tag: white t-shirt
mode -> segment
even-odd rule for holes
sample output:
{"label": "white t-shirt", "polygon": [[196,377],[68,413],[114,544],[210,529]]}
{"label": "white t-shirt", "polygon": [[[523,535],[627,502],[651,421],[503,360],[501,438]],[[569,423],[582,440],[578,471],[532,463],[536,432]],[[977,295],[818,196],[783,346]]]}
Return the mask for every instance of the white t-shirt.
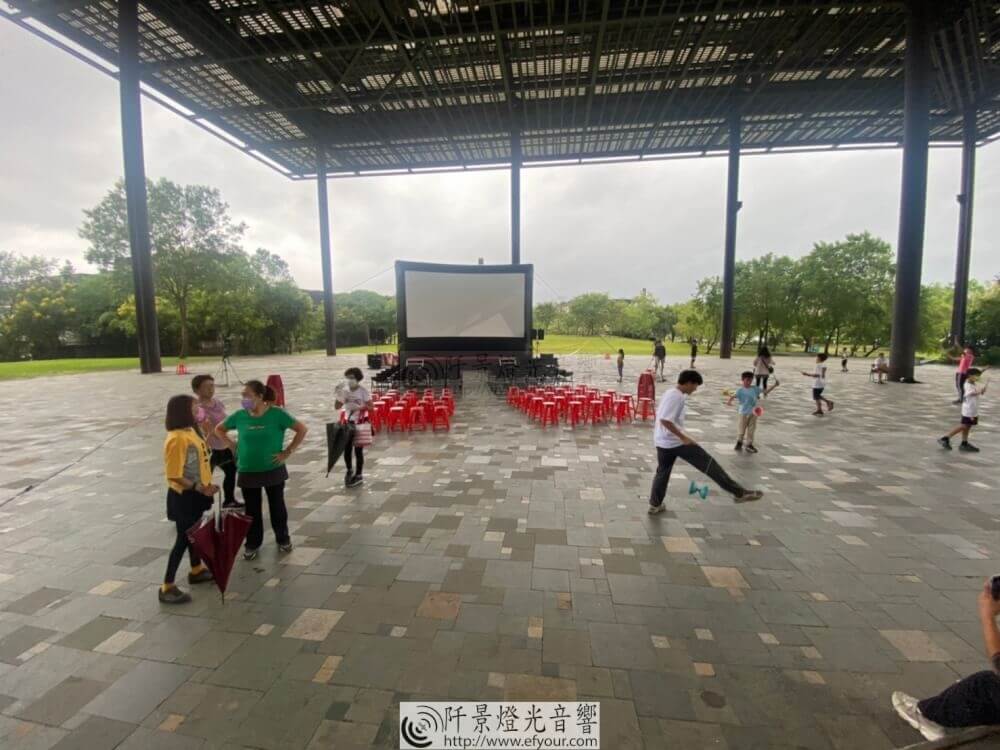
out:
{"label": "white t-shirt", "polygon": [[817,362],[814,369],[814,376],[812,388],[825,388],[826,384],[824,376],[824,372],[827,366],[825,362]]}
{"label": "white t-shirt", "polygon": [[978,401],[979,397],[978,388],[976,384],[967,381],[964,385],[964,391],[961,412],[961,416],[966,417],[978,417]]}
{"label": "white t-shirt", "polygon": [[356,389],[352,390],[344,384],[336,389],[336,398],[343,403],[343,410],[347,412],[349,421],[356,422],[360,416],[360,411],[371,398],[369,391],[364,387],[359,385]]}
{"label": "white t-shirt", "polygon": [[880,355],[876,360],[876,368],[881,369],[885,368],[887,364],[885,357]]}
{"label": "white t-shirt", "polygon": [[754,361],[754,371],[755,375],[766,375],[770,374],[769,366],[772,366],[772,358],[759,356]]}
{"label": "white t-shirt", "polygon": [[654,442],[657,447],[666,448],[675,448],[682,445],[681,440],[662,425],[661,420],[666,420],[671,422],[677,427],[683,430],[687,395],[675,387],[670,389],[663,397],[656,412],[656,423],[654,429]]}

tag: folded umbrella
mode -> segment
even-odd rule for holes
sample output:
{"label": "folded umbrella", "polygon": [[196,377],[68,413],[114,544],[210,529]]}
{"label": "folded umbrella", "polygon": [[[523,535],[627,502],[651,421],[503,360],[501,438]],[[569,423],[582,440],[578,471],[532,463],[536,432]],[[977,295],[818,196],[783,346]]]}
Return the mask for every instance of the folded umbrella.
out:
{"label": "folded umbrella", "polygon": [[186,534],[195,551],[210,570],[224,602],[225,593],[235,559],[252,523],[253,519],[236,509],[223,509],[221,505],[221,496],[217,494],[213,514],[204,516]]}
{"label": "folded umbrella", "polygon": [[343,423],[327,423],[326,428],[328,455],[326,475],[328,476],[335,463],[343,454],[353,442],[354,432],[355,428],[354,424],[349,422]]}

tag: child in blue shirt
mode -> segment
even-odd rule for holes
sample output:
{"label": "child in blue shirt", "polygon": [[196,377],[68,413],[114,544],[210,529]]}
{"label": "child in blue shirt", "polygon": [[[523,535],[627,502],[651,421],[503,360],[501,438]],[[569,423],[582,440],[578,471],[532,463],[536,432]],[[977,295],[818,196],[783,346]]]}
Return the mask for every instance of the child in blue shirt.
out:
{"label": "child in blue shirt", "polygon": [[744,371],[741,375],[742,387],[736,390],[729,398],[727,405],[731,405],[735,399],[739,401],[738,412],[739,416],[738,429],[738,439],[734,449],[738,451],[744,449],[744,436],[747,441],[745,450],[749,453],[758,453],[753,443],[757,420],[757,416],[754,411],[760,397],[769,393],[779,385],[777,378],[773,385],[765,390],[759,386],[753,385],[754,375],[753,371]]}

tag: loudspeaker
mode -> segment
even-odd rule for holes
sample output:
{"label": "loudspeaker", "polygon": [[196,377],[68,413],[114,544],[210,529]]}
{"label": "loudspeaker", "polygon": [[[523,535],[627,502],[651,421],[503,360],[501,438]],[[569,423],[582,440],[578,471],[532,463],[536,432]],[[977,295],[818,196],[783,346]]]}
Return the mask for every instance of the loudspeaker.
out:
{"label": "loudspeaker", "polygon": [[367,354],[367,365],[369,369],[381,369],[383,362],[382,355],[378,354]]}
{"label": "loudspeaker", "polygon": [[379,344],[384,344],[387,338],[387,334],[385,328],[376,328],[372,335],[374,339],[374,343]]}
{"label": "loudspeaker", "polygon": [[536,340],[540,341],[545,339],[545,333],[544,329],[537,329],[533,328],[531,331],[531,340]]}

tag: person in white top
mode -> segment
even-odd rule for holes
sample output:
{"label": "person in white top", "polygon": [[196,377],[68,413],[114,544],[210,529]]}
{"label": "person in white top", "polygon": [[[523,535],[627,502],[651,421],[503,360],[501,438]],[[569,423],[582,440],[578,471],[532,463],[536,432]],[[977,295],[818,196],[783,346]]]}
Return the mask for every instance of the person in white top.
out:
{"label": "person in white top", "polygon": [[978,424],[979,397],[986,392],[987,385],[980,387],[976,384],[983,371],[977,368],[971,368],[967,371],[963,389],[963,396],[961,410],[961,423],[937,441],[945,449],[952,449],[950,438],[960,433],[963,438],[958,450],[966,452],[979,452],[979,448],[969,443],[968,438],[972,427]]}
{"label": "person in white top", "polygon": [[873,373],[877,373],[877,382],[882,385],[885,381],[884,377],[888,372],[888,362],[883,352],[880,352],[872,368]]}
{"label": "person in white top", "polygon": [[687,397],[696,391],[703,382],[702,376],[695,370],[684,370],[679,374],[676,386],[665,393],[657,409],[654,431],[654,442],[657,454],[657,468],[650,494],[648,513],[654,515],[665,511],[664,502],[673,465],[677,458],[681,458],[711,478],[724,490],[734,496],[736,502],[746,502],[760,499],[764,493],[758,490],[748,490],[732,479],[711,455],[684,431],[684,426]]}
{"label": "person in white top", "polygon": [[753,363],[755,380],[756,386],[763,389],[764,396],[766,397],[768,390],[768,381],[769,377],[774,371],[773,358],[767,346],[760,347],[758,354]]}
{"label": "person in white top", "polygon": [[834,407],[834,402],[822,395],[826,385],[826,377],[827,367],[825,363],[829,356],[823,352],[816,355],[816,364],[813,372],[802,371],[802,375],[813,378],[812,391],[812,396],[816,406],[816,410],[812,413],[817,416],[823,416],[822,404],[826,403],[828,410],[832,411]]}
{"label": "person in white top", "polygon": [[[362,417],[362,413],[372,407],[372,399],[369,391],[359,384],[364,376],[359,368],[353,367],[345,371],[346,382],[337,387],[335,394],[335,408],[344,410],[349,422],[357,423]],[[353,458],[350,446],[344,451],[344,459],[346,467],[345,486],[354,487],[363,483],[364,450],[362,446],[356,444],[353,448]]]}

